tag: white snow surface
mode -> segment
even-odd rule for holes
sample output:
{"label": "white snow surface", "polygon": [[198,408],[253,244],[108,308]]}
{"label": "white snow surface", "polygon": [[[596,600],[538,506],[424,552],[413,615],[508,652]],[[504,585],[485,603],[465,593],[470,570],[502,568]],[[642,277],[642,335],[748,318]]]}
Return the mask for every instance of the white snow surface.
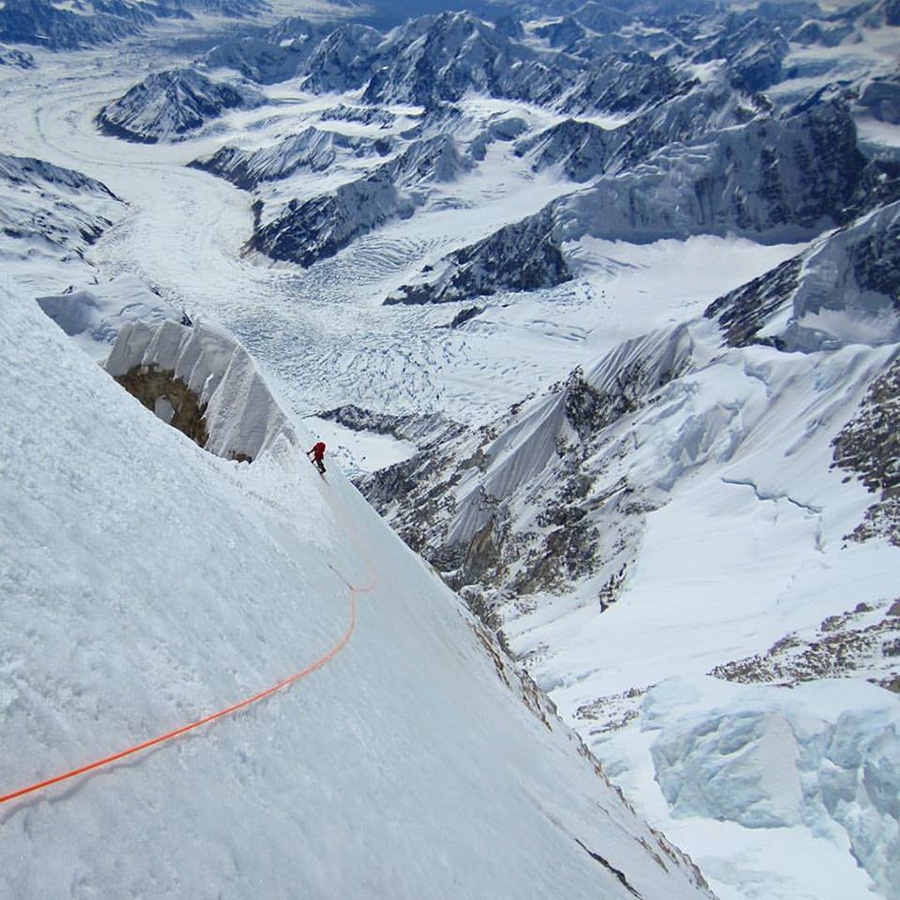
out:
{"label": "white snow surface", "polygon": [[289,691],[174,744],[1,807],[0,894],[10,897],[106,896],[185,897],[632,897],[616,875],[587,851],[599,853],[644,897],[688,898],[706,896],[591,765],[561,723],[546,724],[508,691],[447,589],[393,536],[337,471],[324,480],[309,466],[294,435],[283,429],[251,466],[211,456],[143,409],[8,281],[0,283],[0,401],[5,411],[0,432],[0,723],[0,784],[5,792],[106,755],[243,698],[304,667],[329,649],[348,627],[348,584],[375,586],[359,598],[358,625],[343,653]]}
{"label": "white snow surface", "polygon": [[[217,708],[292,672],[331,646],[347,624],[346,587],[367,577],[364,555],[376,560],[380,587],[361,598],[358,632],[340,658],[283,696],[179,744],[1,811],[0,886],[10,896],[163,896],[616,896],[622,886],[574,842],[576,837],[624,871],[646,898],[691,895],[669,883],[600,824],[626,815],[572,758],[573,742],[509,701],[448,595],[375,520],[333,465],[324,484],[302,456],[313,435],[279,430],[251,467],[211,457],[140,408],[34,310],[31,296],[73,289],[114,299],[151,285],[171,308],[233,331],[257,360],[239,371],[270,380],[291,418],[350,402],[394,413],[439,411],[475,425],[632,337],[697,316],[710,301],[803,249],[707,236],[645,245],[582,240],[576,282],[526,297],[500,294],[460,329],[444,329],[461,306],[382,309],[380,301],[427,261],[540,207],[567,188],[546,175],[532,179],[497,147],[445,205],[383,229],[306,272],[240,256],[252,222],[249,196],[185,164],[228,143],[255,148],[316,121],[317,112],[341,98],[309,98],[287,84],[270,90],[277,106],[230,114],[204,133],[173,146],[128,145],[98,135],[91,123],[99,108],[172,59],[136,43],[70,57],[36,51],[37,71],[0,71],[0,137],[7,152],[40,157],[100,179],[129,204],[129,215],[80,257],[21,247],[3,259],[26,293],[4,286],[0,314],[3,418],[0,427],[0,791],[52,773]],[[594,592],[550,603],[511,635],[517,649],[563,648],[537,675],[640,811],[697,859],[722,900],[837,900],[898,895],[896,790],[898,715],[896,697],[851,678],[788,689],[734,685],[705,677],[722,656],[762,652],[792,628],[807,636],[822,617],[896,598],[896,551],[873,543],[839,552],[843,535],[857,524],[870,497],[828,470],[828,437],[853,411],[867,378],[888,361],[894,339],[895,320],[821,319],[803,321],[842,345],[833,356],[726,353],[712,370],[677,384],[644,419],[635,471],[673,491],[668,505],[650,515],[635,574],[613,612],[596,616]],[[588,700],[656,682],[625,729],[600,734],[574,714]],[[332,431],[314,425],[351,471],[407,451]],[[795,54],[789,61],[861,68],[873,44]],[[868,141],[897,147],[897,127],[862,122]],[[785,83],[782,103],[807,95],[820,73]],[[122,308],[100,315],[103,341],[122,326]],[[88,330],[83,344],[99,359],[108,351]],[[289,186],[297,195],[318,190],[312,175]]]}
{"label": "white snow surface", "polygon": [[318,417],[310,417],[307,421],[307,426],[327,445],[329,456],[336,460],[345,474],[351,478],[364,473],[372,473],[409,458],[417,451],[416,445],[406,440],[398,439],[388,434],[379,434],[369,431],[357,431],[331,420]]}
{"label": "white snow surface", "polygon": [[49,316],[89,354],[100,363],[106,358],[120,331],[126,324],[140,322],[148,325],[166,320],[181,321],[182,313],[155,294],[140,280],[131,275],[123,275],[107,283],[87,285],[80,290],[37,298],[42,309]]}

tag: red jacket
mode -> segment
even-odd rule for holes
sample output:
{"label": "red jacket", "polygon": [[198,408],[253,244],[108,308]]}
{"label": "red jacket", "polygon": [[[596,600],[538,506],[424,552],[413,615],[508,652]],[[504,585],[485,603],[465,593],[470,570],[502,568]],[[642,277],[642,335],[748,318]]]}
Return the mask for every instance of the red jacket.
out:
{"label": "red jacket", "polygon": [[322,460],[326,447],[324,442],[318,441],[307,453],[312,453],[315,460],[318,461]]}

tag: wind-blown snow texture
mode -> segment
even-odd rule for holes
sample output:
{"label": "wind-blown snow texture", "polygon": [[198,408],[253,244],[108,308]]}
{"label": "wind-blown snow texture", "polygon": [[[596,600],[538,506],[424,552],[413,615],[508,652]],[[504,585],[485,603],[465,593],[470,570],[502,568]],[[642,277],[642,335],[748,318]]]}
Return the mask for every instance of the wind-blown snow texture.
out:
{"label": "wind-blown snow texture", "polygon": [[[223,457],[215,460],[164,426],[117,388],[131,415],[108,441],[121,504],[125,460],[156,474],[165,461],[201,487],[174,511],[165,492],[140,488],[158,535],[134,553],[153,585],[172,569],[199,596],[226,652],[172,656],[149,598],[137,617],[155,638],[137,643],[152,673],[180,673],[159,702],[190,703],[188,680],[212,696],[219,657],[226,682],[247,656],[261,676],[328,642],[339,612],[320,562],[343,541],[291,436],[297,415],[329,443],[329,488],[350,504],[338,468],[361,477],[369,499],[459,593],[517,665],[526,669],[647,819],[685,846],[723,900],[897,898],[898,203],[900,200],[897,4],[880,1],[827,10],[798,3],[724,9],[708,4],[543,5],[539,17],[507,4],[492,16],[441,11],[403,22],[396,4],[379,4],[380,22],[347,7],[281,5],[259,17],[259,29],[223,27],[231,4],[208,0],[190,4],[192,18],[159,20],[165,8],[151,3],[116,7],[151,14],[158,24],[128,24],[129,41],[80,53],[27,46],[0,50],[0,146],[7,164],[0,253],[24,295],[33,298],[98,362],[121,331],[121,380],[163,417]],[[416,818],[428,778],[407,779],[414,795],[352,849],[395,867],[411,891],[427,883],[412,849],[440,853],[478,880],[465,836],[444,848],[440,819],[460,825],[450,799],[457,775],[478,795],[471,814],[478,818],[493,791],[474,773],[477,760],[454,741],[474,740],[475,756],[510,776],[508,731],[433,730],[424,720],[472,701],[487,718],[494,694],[476,673],[466,698],[439,677],[435,688],[398,682],[414,710],[382,697],[375,652],[358,661],[377,674],[358,706],[326,723],[368,753],[356,800],[352,792],[331,794],[372,823],[371,786],[380,800],[397,794],[394,724],[408,717],[452,757],[434,820],[413,837],[409,857],[386,852]],[[505,843],[498,867],[553,897],[588,864],[640,890],[587,828],[577,774],[549,806],[531,795],[568,831],[563,850],[538,838],[539,850],[523,870]],[[273,638],[249,587],[223,614],[191,566],[212,570],[217,560],[229,576],[209,577],[212,587],[235,588],[256,569],[240,547],[256,547],[267,566],[262,586],[294,587],[278,563],[296,559],[315,595],[300,627]],[[267,757],[241,742],[242,779],[278,817],[296,794],[278,753],[288,739],[303,747],[289,718]],[[403,598],[377,635],[382,651],[411,628],[443,629],[449,595],[426,605],[404,604],[431,588],[385,549]],[[98,658],[85,629],[55,654],[88,674],[61,709],[73,707],[95,728]],[[204,493],[217,501],[223,473],[242,513],[211,516],[240,536],[226,552],[207,523]],[[502,675],[552,725],[548,701],[488,643]],[[32,24],[74,16],[70,3],[4,3],[0,22],[32,9]],[[190,833],[204,836],[203,866],[229,844],[200,808]],[[249,837],[216,870],[235,882],[255,870]],[[112,538],[102,534],[107,553],[56,555],[114,572]],[[333,783],[334,768],[315,756],[300,791]],[[101,109],[134,126],[129,142],[97,128]],[[117,711],[109,740],[157,719],[140,704],[125,729]],[[48,698],[64,695],[51,654],[40,658]],[[186,554],[163,524],[172,517],[201,543]],[[391,893],[386,881],[335,883],[346,894]],[[498,808],[540,833],[544,819],[505,801]],[[18,476],[6,487],[30,503],[41,481]],[[60,492],[66,511],[89,495],[76,477]],[[317,522],[315,555],[306,552],[306,532],[283,509]],[[75,356],[44,370],[52,385],[69,378]],[[201,787],[229,784],[227,752]],[[106,635],[120,615],[81,610]],[[454,656],[448,633],[431,631],[439,657]],[[29,809],[21,840],[47,826]],[[297,861],[324,873],[329,852]],[[173,442],[205,475],[163,450]],[[96,27],[99,17],[82,4],[79,23]],[[218,93],[229,85],[243,98],[236,106]],[[13,648],[45,632],[15,632]],[[175,866],[161,875],[164,893],[175,884]],[[73,792],[103,790],[104,775]],[[185,743],[185,763],[206,738]],[[60,31],[58,47],[84,43]],[[124,433],[147,447],[137,458]]]}

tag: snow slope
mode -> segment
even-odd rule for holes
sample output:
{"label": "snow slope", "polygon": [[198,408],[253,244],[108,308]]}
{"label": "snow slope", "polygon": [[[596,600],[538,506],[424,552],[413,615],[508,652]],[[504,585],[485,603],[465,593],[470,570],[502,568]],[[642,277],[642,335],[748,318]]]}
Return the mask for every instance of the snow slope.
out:
{"label": "snow slope", "polygon": [[[674,475],[675,501],[642,519],[634,579],[601,622],[610,631],[595,642],[601,584],[563,596],[542,596],[540,613],[527,608],[511,639],[644,814],[691,850],[723,899],[824,900],[896,895],[896,830],[896,699],[856,678],[790,688],[741,685],[742,673],[792,681],[821,655],[843,678],[862,645],[887,665],[896,657],[895,552],[885,544],[852,547],[843,561],[839,543],[872,499],[856,483],[837,489],[841,473],[825,473],[830,458],[822,416],[836,428],[850,414],[868,379],[891,360],[891,347],[850,347],[820,366],[808,359],[780,360],[770,348],[726,353],[716,374],[695,375],[666,395],[667,419],[645,416],[636,473]],[[426,416],[437,411],[478,428],[581,365],[587,370],[619,343],[695,318],[717,297],[754,279],[803,248],[706,235],[641,245],[585,237],[564,246],[574,281],[527,295],[503,291],[473,309],[471,297],[442,308],[380,307],[380,301],[425,264],[539,210],[573,186],[555,164],[532,173],[533,158],[517,158],[509,141],[554,127],[560,117],[532,105],[467,95],[467,126],[445,123],[481,162],[433,207],[367,236],[306,271],[240,255],[253,226],[250,196],[185,165],[226,147],[271,148],[310,125],[392,139],[415,125],[416,110],[393,110],[370,122],[352,95],[309,97],[294,82],[264,89],[272,104],[258,110],[231,112],[177,145],[126,145],[96,133],[95,114],[147,74],[190,62],[177,49],[144,41],[74,57],[34,51],[35,68],[0,70],[0,135],[4,151],[48,160],[100,180],[128,203],[128,215],[81,255],[64,261],[59,250],[17,258],[15,276],[34,293],[107,298],[118,329],[117,299],[141,296],[140,283],[152,287],[169,307],[229,325],[260,360],[295,414],[351,403],[390,413]],[[326,515],[314,494],[288,487],[271,459],[247,469],[206,459],[200,471],[225,472],[244,515],[219,517],[240,538],[222,555],[221,532],[204,519],[209,491],[188,491],[203,573],[227,565],[229,587],[239,584],[248,558],[239,551],[271,502]],[[864,98],[869,77],[895,71],[897,28],[863,29],[840,46],[794,45],[784,63],[794,74],[766,94],[783,111],[833,81],[848,78]],[[101,506],[120,531],[147,517],[157,555],[145,581],[172,565],[182,583],[208,590],[173,540],[159,541],[173,504],[158,490],[121,516],[121,488]],[[869,338],[856,313],[840,315],[808,294],[800,318],[805,346]],[[332,190],[350,174],[338,164],[335,175],[307,171],[264,187],[267,206]],[[852,113],[868,156],[896,159],[900,128],[855,105]],[[350,457],[393,460],[395,453],[311,420]],[[709,108],[690,94],[672,113],[682,129],[699,112],[707,129],[732,107]],[[378,733],[377,744],[395,748],[364,714],[328,721],[337,735]],[[167,836],[177,864],[202,833],[211,806],[199,806],[193,832]],[[253,767],[284,772],[275,756],[252,757],[245,742],[245,782],[257,788]],[[715,461],[747,433],[753,438],[733,462],[723,482]],[[276,515],[277,540],[263,557],[276,562],[294,532]],[[17,468],[18,489],[9,487],[18,507],[41,486]],[[294,666],[295,655],[279,643],[271,673],[273,679]],[[64,494],[84,497],[83,480],[63,469]],[[896,321],[886,305],[877,333],[894,341]],[[29,857],[33,816],[11,847]],[[61,657],[100,658],[53,639]],[[326,586],[310,558],[302,555],[309,585]],[[654,54],[668,37],[648,28],[641,33]],[[231,872],[253,871],[235,842]],[[86,407],[58,408],[60,418],[88,419]],[[106,461],[123,484],[134,483],[131,469]],[[394,769],[372,781],[381,797],[386,780],[404,778]],[[165,644],[145,641],[139,653],[165,655]],[[291,820],[282,797],[262,801]],[[593,124],[613,128],[629,118],[603,116]],[[824,398],[830,384],[842,393],[837,409]],[[197,454],[188,446],[179,451],[177,470]],[[74,793],[93,797],[102,775]],[[160,469],[149,453],[135,459],[154,473]],[[312,657],[345,626],[337,620]],[[225,808],[245,814],[249,800],[238,798]],[[798,447],[786,468],[776,450]],[[172,681],[174,700],[188,696],[181,680]],[[704,674],[720,663],[728,684]],[[853,295],[860,313],[872,305],[862,292]],[[690,72],[708,79],[711,64],[699,63]],[[219,851],[204,843],[201,868]],[[783,337],[788,309],[770,333]],[[188,761],[197,741],[188,741],[178,758]],[[121,838],[146,848],[136,829]],[[99,729],[116,746],[120,728]],[[184,678],[204,679],[207,669],[199,665]],[[459,327],[448,326],[467,310],[475,314]],[[121,430],[144,435],[129,416]],[[285,725],[276,744],[298,737]],[[221,759],[212,768],[234,783]],[[865,675],[881,676],[864,655]],[[676,674],[647,691],[649,679]],[[827,283],[827,252],[817,258]],[[133,457],[132,443],[110,444]],[[406,780],[424,797],[421,777]],[[389,703],[386,728],[400,713]],[[436,825],[424,832],[442,846]],[[97,695],[79,686],[86,705]],[[615,464],[629,474],[627,453]],[[47,684],[57,677],[47,658]],[[186,37],[173,22],[169,37]]]}
{"label": "snow slope", "polygon": [[4,792],[122,748],[248,695],[303,667],[331,647],[348,626],[347,584],[375,586],[360,597],[356,631],[340,656],[288,692],[168,747],[0,808],[0,894],[12,897],[98,896],[341,897],[708,897],[687,862],[642,824],[599,774],[570,733],[536,706],[529,711],[501,681],[489,655],[445,588],[385,527],[338,472],[323,480],[308,465],[288,428],[252,464],[230,462],[206,453],[144,410],[87,357],[20,291],[5,280],[0,288],[0,401],[5,411],[0,434],[0,723],[0,783]]}

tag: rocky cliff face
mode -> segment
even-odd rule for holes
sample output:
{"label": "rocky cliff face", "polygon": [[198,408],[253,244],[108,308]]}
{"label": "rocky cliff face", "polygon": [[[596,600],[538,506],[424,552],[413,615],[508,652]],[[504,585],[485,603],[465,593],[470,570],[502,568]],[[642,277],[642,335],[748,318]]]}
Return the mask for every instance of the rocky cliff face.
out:
{"label": "rocky cliff face", "polygon": [[0,226],[5,250],[10,256],[52,253],[81,255],[123,211],[123,204],[104,184],[73,170],[60,167],[39,159],[0,154]]}
{"label": "rocky cliff face", "polygon": [[384,39],[383,35],[375,29],[355,24],[348,24],[337,27],[314,48],[304,69],[305,78],[304,85],[307,89],[322,93],[351,91],[361,89],[367,84],[380,57],[378,51]]}
{"label": "rocky cliff face", "polygon": [[558,241],[554,236],[555,224],[553,210],[549,208],[540,215],[506,227],[470,247],[463,248],[447,257],[434,269],[423,270],[421,282],[401,286],[386,298],[385,304],[413,304],[449,302],[493,294],[500,290],[527,291],[563,283],[572,277]]}

